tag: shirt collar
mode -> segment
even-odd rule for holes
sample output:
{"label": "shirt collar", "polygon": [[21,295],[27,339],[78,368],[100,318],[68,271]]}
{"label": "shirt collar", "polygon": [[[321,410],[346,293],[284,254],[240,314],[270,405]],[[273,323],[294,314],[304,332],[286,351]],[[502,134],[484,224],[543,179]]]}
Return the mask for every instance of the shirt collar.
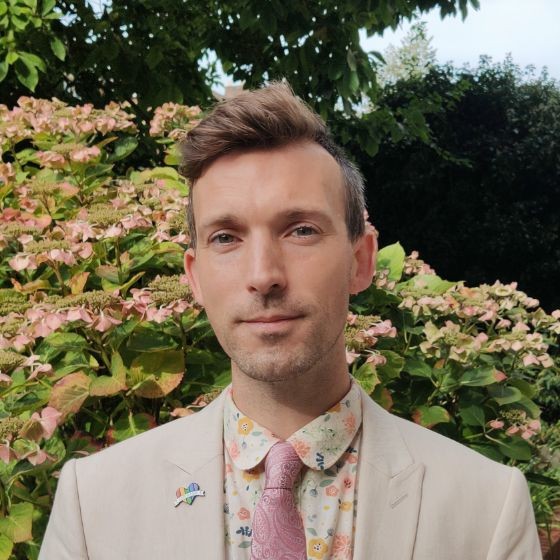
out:
{"label": "shirt collar", "polygon": [[[360,390],[356,382],[352,378],[349,392],[335,405],[290,436],[287,441],[291,443],[304,464],[315,470],[324,470],[329,468],[340,459],[347,450],[359,429],[362,421],[362,404]],[[269,430],[261,426],[257,422],[242,414],[233,402],[231,385],[226,391],[224,414],[224,443],[236,467],[243,470],[253,469],[262,461],[272,446],[280,440]]]}

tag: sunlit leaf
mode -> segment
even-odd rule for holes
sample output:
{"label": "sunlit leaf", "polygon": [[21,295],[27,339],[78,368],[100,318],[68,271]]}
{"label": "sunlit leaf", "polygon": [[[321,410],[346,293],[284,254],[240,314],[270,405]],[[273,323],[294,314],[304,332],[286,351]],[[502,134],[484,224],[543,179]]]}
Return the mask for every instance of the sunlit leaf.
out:
{"label": "sunlit leaf", "polygon": [[9,560],[13,549],[13,543],[5,534],[0,534],[0,560]]}
{"label": "sunlit leaf", "polygon": [[54,385],[52,389],[49,405],[57,409],[65,416],[71,413],[75,413],[79,411],[83,403],[89,395],[89,389],[91,382],[91,378],[82,372],[76,372],[68,375],[63,378]]}
{"label": "sunlit leaf", "polygon": [[24,542],[32,538],[32,527],[33,505],[29,503],[17,503],[11,505],[8,516],[4,518],[0,518],[0,533],[6,536],[11,542],[16,543]]}
{"label": "sunlit leaf", "polygon": [[185,369],[184,356],[182,349],[177,351],[152,352],[142,354],[133,360],[130,366],[127,381],[128,385],[133,388],[136,395],[148,398],[157,398],[165,396],[179,385],[183,377]]}
{"label": "sunlit leaf", "polygon": [[50,46],[52,51],[59,60],[64,61],[66,56],[66,49],[64,45],[61,40],[57,37],[53,37],[50,42]]}
{"label": "sunlit leaf", "polygon": [[379,251],[377,258],[377,270],[389,269],[389,280],[394,281],[400,280],[403,271],[406,253],[400,243],[396,243],[385,247]]}
{"label": "sunlit leaf", "polygon": [[154,418],[150,415],[146,413],[142,413],[134,414],[130,413],[117,420],[109,432],[108,437],[111,442],[120,442],[144,432],[156,426]]}
{"label": "sunlit leaf", "polygon": [[412,416],[414,421],[422,426],[430,428],[440,423],[445,423],[450,422],[450,416],[447,410],[440,406],[426,406],[424,405],[419,407],[414,411]]}

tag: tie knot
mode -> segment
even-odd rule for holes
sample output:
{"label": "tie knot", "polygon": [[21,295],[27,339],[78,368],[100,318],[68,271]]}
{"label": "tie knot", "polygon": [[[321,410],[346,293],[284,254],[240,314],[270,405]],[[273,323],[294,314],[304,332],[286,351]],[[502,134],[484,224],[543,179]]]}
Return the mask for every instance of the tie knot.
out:
{"label": "tie knot", "polygon": [[266,489],[274,488],[285,489],[292,489],[296,479],[303,466],[303,464],[292,445],[287,442],[279,442],[271,447],[265,461],[266,484]]}

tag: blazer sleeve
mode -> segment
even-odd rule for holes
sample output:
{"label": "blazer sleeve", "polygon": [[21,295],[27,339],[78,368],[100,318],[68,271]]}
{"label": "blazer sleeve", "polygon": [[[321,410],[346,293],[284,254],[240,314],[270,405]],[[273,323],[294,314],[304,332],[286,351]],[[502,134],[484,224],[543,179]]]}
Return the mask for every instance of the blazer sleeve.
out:
{"label": "blazer sleeve", "polygon": [[528,486],[523,474],[516,468],[512,468],[510,482],[505,501],[493,536],[488,555],[487,560],[543,560]]}
{"label": "blazer sleeve", "polygon": [[72,459],[65,464],[61,472],[53,506],[46,531],[39,554],[39,560],[88,560],[87,551],[82,520],[76,473],[76,460]]}

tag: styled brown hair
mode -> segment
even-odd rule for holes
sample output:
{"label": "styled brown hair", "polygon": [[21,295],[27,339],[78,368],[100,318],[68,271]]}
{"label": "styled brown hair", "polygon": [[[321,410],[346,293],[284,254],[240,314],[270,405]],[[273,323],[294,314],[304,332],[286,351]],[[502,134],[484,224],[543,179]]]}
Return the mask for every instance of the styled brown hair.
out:
{"label": "styled brown hair", "polygon": [[196,247],[196,233],[192,197],[195,184],[209,165],[218,158],[231,152],[257,148],[262,149],[272,148],[300,141],[312,141],[320,145],[330,153],[341,167],[346,203],[345,221],[350,239],[355,242],[365,231],[364,214],[365,209],[363,177],[355,165],[349,160],[344,152],[333,140],[325,122],[302,101],[296,97],[288,83],[274,82],[258,90],[242,92],[234,97],[219,102],[205,118],[187,134],[181,144],[182,160],[180,171],[190,181],[189,202],[187,209],[187,220],[191,238],[191,246]]}

